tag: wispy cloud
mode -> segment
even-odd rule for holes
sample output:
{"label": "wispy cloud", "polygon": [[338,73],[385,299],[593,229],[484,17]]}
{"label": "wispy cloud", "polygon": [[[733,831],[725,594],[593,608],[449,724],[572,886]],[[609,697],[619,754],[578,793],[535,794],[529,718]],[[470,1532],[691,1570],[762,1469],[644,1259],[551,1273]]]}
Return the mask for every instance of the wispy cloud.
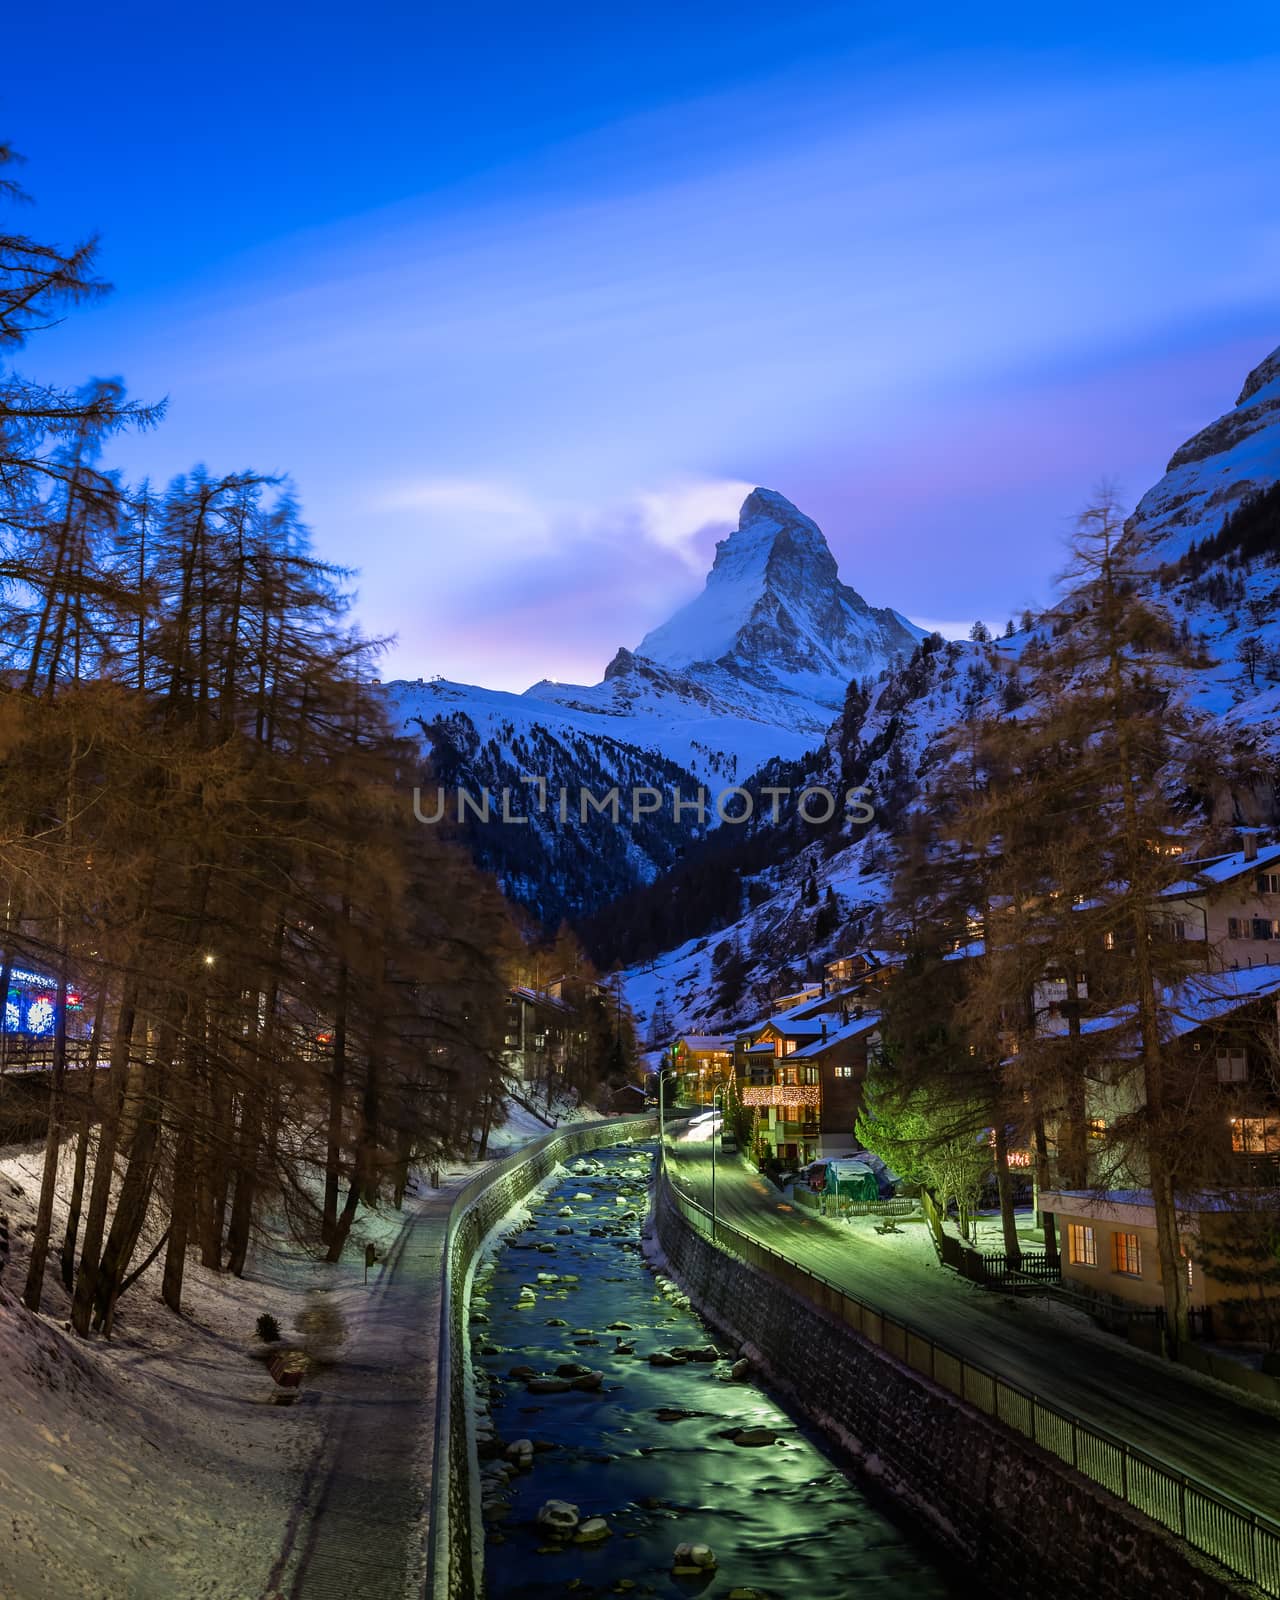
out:
{"label": "wispy cloud", "polygon": [[[411,204],[297,237],[232,268],[216,289],[104,314],[76,360],[82,370],[118,370],[123,346],[140,392],[173,394],[167,428],[132,446],[139,465],[161,473],[208,455],[211,434],[230,464],[292,469],[326,553],[363,565],[362,612],[375,632],[398,631],[404,668],[476,673],[501,638],[507,680],[571,672],[642,633],[689,593],[751,480],[771,482],[820,518],[850,580],[873,601],[943,615],[1042,593],[1064,518],[1098,474],[1117,471],[1140,490],[1222,387],[1225,407],[1241,374],[1219,366],[1280,312],[1270,61],[1067,72],[1053,56],[998,62],[959,58],[863,73],[843,64],[671,105]],[[1137,370],[1155,346],[1217,362],[1184,426],[1159,383]]]}

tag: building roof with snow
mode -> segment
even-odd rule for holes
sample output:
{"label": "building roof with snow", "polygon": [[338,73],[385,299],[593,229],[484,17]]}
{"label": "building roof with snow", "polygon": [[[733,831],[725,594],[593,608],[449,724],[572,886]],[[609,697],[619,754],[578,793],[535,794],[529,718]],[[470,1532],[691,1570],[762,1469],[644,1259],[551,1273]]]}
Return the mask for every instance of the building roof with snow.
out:
{"label": "building roof with snow", "polygon": [[[1259,1000],[1280,996],[1280,963],[1269,963],[1249,968],[1231,969],[1222,972],[1193,974],[1178,986],[1161,992],[1167,1037],[1179,1038],[1218,1021]],[[1131,1004],[1106,1014],[1082,1019],[1079,1027],[1083,1035],[1095,1035],[1129,1028],[1135,1023],[1136,1011]]]}
{"label": "building roof with snow", "polygon": [[1241,876],[1268,868],[1280,868],[1280,845],[1259,847],[1251,856],[1244,850],[1185,863],[1188,876],[1162,890],[1159,898],[1185,898],[1201,894]]}
{"label": "building roof with snow", "polygon": [[677,1042],[682,1045],[691,1053],[720,1052],[729,1053],[732,1049],[736,1038],[735,1034],[711,1035],[684,1034],[680,1036]]}
{"label": "building roof with snow", "polygon": [[870,1013],[860,1018],[854,1019],[808,1044],[796,1049],[786,1060],[812,1059],[821,1055],[832,1048],[875,1030],[880,1025],[879,1013]]}

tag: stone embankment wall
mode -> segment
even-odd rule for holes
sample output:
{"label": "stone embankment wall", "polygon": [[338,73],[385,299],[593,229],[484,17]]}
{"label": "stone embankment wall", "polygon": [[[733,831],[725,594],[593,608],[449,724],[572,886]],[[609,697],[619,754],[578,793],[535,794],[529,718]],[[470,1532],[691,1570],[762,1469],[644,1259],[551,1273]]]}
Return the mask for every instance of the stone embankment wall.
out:
{"label": "stone embankment wall", "polygon": [[956,1552],[992,1596],[1037,1596],[1044,1600],[1221,1600],[1259,1592],[1234,1581],[1180,1541],[1016,1432],[999,1425],[775,1281],[711,1245],[659,1196],[655,1209],[656,1232],[669,1267],[701,1314],[751,1355],[772,1387],[916,1517],[925,1531]]}
{"label": "stone embankment wall", "polygon": [[652,1117],[609,1119],[575,1125],[565,1131],[550,1133],[478,1175],[461,1191],[450,1212],[444,1255],[436,1426],[433,1452],[427,1600],[467,1600],[479,1593],[482,1556],[478,1484],[472,1471],[474,1418],[466,1352],[466,1313],[469,1278],[483,1242],[491,1230],[562,1162],[587,1151],[655,1134],[657,1121]]}

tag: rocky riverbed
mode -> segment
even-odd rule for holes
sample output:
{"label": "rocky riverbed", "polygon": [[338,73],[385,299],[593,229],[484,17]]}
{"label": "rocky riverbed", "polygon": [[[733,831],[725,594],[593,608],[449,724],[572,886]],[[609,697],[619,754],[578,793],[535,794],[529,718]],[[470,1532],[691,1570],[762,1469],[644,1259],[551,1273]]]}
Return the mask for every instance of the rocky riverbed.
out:
{"label": "rocky riverbed", "polygon": [[472,1355],[480,1413],[477,1422],[486,1538],[485,1571],[488,1596],[707,1595],[722,1600],[808,1600],[812,1595],[869,1595],[927,1600],[966,1592],[945,1576],[944,1560],[867,1498],[752,1380],[749,1364],[713,1338],[675,1285],[650,1271],[639,1253],[654,1151],[643,1145],[615,1147],[572,1162],[560,1178],[542,1190],[479,1265],[472,1292]]}

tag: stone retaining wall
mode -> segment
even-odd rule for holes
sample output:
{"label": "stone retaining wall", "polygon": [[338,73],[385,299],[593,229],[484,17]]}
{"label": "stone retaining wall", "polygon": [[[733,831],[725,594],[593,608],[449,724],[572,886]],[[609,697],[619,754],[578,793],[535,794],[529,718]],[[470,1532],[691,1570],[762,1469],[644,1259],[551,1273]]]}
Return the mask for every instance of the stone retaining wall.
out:
{"label": "stone retaining wall", "polygon": [[783,1285],[714,1247],[659,1197],[655,1209],[656,1232],[671,1271],[701,1314],[731,1339],[746,1346],[770,1384],[862,1470],[918,1518],[923,1529],[959,1555],[993,1596],[1065,1600],[1222,1600],[1259,1592],[1235,1581],[1170,1534],[1023,1437],[958,1400]]}
{"label": "stone retaining wall", "polygon": [[498,1223],[563,1161],[583,1152],[654,1135],[657,1123],[653,1117],[630,1117],[578,1124],[567,1130],[548,1134],[475,1177],[459,1194],[450,1212],[444,1256],[437,1409],[432,1475],[427,1600],[470,1600],[481,1592],[482,1537],[476,1477],[470,1470],[474,1455],[474,1417],[466,1354],[466,1313],[470,1275],[485,1238]]}

